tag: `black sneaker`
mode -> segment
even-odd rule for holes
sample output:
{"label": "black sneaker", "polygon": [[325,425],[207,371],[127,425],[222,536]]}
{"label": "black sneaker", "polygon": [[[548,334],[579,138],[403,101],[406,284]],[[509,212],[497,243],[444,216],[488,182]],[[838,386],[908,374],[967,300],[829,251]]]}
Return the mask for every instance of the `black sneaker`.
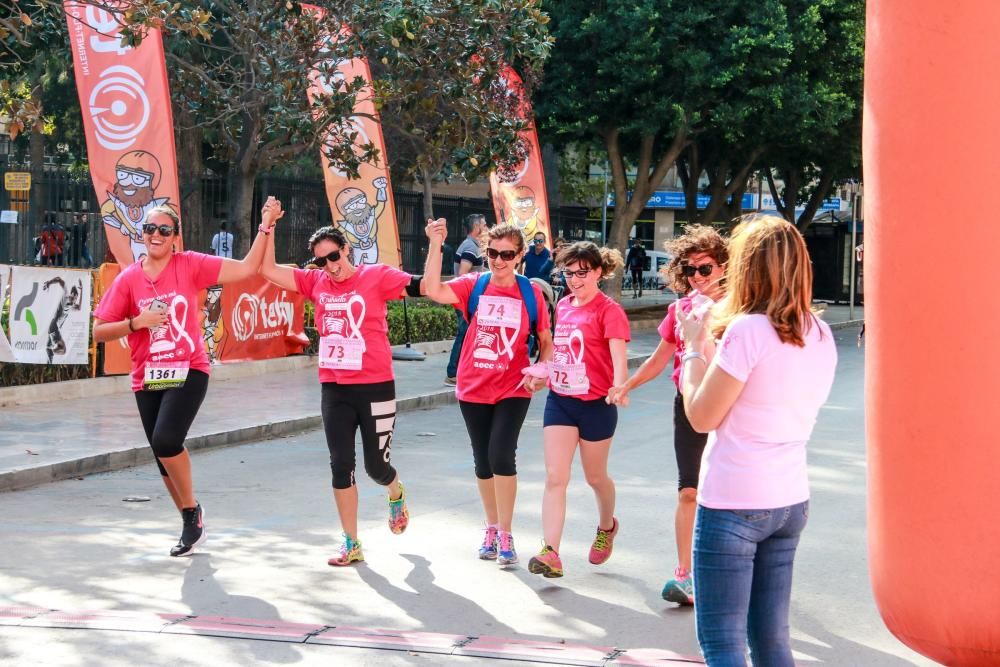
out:
{"label": "black sneaker", "polygon": [[174,557],[184,556],[192,554],[196,545],[204,541],[206,535],[203,519],[204,513],[199,503],[195,508],[182,509],[183,530],[178,543],[171,548],[170,555]]}

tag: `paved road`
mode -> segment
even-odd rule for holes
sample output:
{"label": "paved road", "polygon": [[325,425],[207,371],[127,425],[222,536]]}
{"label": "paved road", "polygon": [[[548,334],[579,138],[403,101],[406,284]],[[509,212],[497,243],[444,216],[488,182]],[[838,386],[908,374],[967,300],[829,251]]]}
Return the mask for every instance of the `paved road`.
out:
{"label": "paved road", "polygon": [[[0,495],[0,530],[6,538],[0,580],[0,605],[28,605],[70,610],[125,610],[223,616],[460,634],[543,639],[598,646],[662,648],[697,656],[693,614],[662,602],[658,591],[673,565],[672,513],[676,474],[669,434],[671,388],[665,378],[638,391],[621,421],[612,456],[622,528],[612,560],[596,569],[585,558],[594,530],[594,501],[578,468],[570,492],[570,508],[563,550],[567,576],[556,581],[533,577],[523,567],[507,573],[475,557],[481,521],[464,431],[456,406],[406,413],[400,419],[392,453],[408,489],[413,520],[402,537],[388,533],[382,491],[367,480],[361,482],[361,530],[367,561],[361,568],[333,569],[324,564],[338,538],[330,494],[326,448],[319,431],[196,455],[196,474],[211,536],[203,552],[188,560],[165,556],[176,535],[176,520],[152,465]],[[841,358],[833,396],[823,411],[811,446],[812,510],[797,562],[792,618],[794,647],[800,664],[865,665],[931,665],[893,639],[880,623],[868,585],[865,546],[865,465],[863,443],[862,353],[854,347],[855,330],[837,332]],[[190,660],[193,664],[326,663],[339,658],[359,664],[489,664],[476,659],[231,639],[0,626],[0,662],[69,664],[151,665]],[[519,448],[520,489],[514,534],[524,561],[540,544],[541,449],[541,400],[534,400]],[[151,503],[122,503],[128,495],[150,495]]]}

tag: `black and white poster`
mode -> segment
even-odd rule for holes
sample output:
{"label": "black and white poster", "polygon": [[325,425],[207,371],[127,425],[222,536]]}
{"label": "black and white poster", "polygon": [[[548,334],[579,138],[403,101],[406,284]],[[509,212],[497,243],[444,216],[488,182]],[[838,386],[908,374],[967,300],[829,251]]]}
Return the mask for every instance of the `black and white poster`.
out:
{"label": "black and white poster", "polygon": [[39,364],[88,364],[88,349],[91,308],[91,275],[88,271],[64,269],[23,267],[15,266],[11,273],[10,324],[10,342],[16,362]]}

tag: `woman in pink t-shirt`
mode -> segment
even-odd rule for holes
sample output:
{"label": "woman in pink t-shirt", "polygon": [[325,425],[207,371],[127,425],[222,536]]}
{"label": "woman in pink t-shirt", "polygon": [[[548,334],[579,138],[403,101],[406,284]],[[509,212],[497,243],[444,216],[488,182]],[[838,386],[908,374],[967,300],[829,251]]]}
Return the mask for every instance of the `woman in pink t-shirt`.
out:
{"label": "woman in pink t-shirt", "polygon": [[[548,361],[552,352],[552,340],[547,306],[540,289],[515,271],[525,252],[525,240],[520,228],[512,224],[497,225],[487,232],[485,253],[490,269],[489,274],[468,274],[441,284],[441,248],[446,236],[446,221],[439,219],[427,223],[426,233],[430,241],[424,276],[427,296],[440,303],[451,304],[470,321],[459,361],[456,394],[471,440],[478,487],[486,518],[486,533],[478,555],[483,560],[495,560],[503,568],[518,562],[511,532],[517,485],[515,457],[518,437],[533,393],[545,386],[545,378],[523,374],[530,364],[528,347],[530,320],[521,290],[532,290],[537,314],[536,329],[541,361]],[[469,311],[470,299],[481,276],[487,283],[470,318]]]}
{"label": "woman in pink t-shirt", "polygon": [[723,276],[728,257],[727,241],[712,227],[704,225],[688,225],[683,235],[665,243],[665,250],[674,257],[663,270],[663,275],[680,298],[668,307],[666,316],[658,329],[661,339],[655,351],[624,384],[611,390],[612,400],[619,404],[627,404],[629,392],[658,376],[673,358],[672,380],[678,389],[674,402],[674,447],[678,473],[678,501],[675,513],[675,538],[678,560],[673,577],[664,586],[661,593],[663,599],[683,605],[694,605],[693,581],[690,575],[692,559],[692,538],[695,519],[697,490],[701,459],[707,440],[707,435],[693,430],[685,415],[680,391],[681,357],[685,348],[677,333],[676,311],[678,307],[687,313],[692,307],[692,295],[697,293],[717,302],[724,293]]}
{"label": "woman in pink t-shirt", "polygon": [[167,206],[156,206],[147,213],[141,226],[146,254],[119,274],[104,295],[95,313],[94,342],[105,342],[127,337],[131,353],[132,385],[143,426],[156,458],[163,482],[182,517],[183,528],[179,541],[170,551],[171,556],[188,556],[205,537],[202,507],[195,498],[190,459],[184,445],[184,440],[206,394],[210,367],[199,321],[199,292],[212,285],[242,280],[257,273],[264,253],[264,239],[278,212],[272,197],[263,206],[260,231],[245,259],[238,261],[190,251],[177,252],[173,240],[180,232],[180,221],[175,211]]}
{"label": "woman in pink t-shirt", "polygon": [[364,559],[358,532],[358,494],[355,478],[356,459],[355,436],[360,428],[365,469],[371,479],[387,489],[389,511],[388,524],[392,533],[400,534],[407,528],[409,517],[404,488],[390,460],[396,413],[394,373],[388,335],[387,302],[409,295],[420,296],[420,279],[385,264],[363,262],[355,266],[351,246],[341,228],[327,226],[315,231],[307,243],[317,270],[303,270],[276,264],[274,242],[268,241],[261,272],[268,280],[288,290],[302,294],[315,304],[315,323],[320,337],[318,361],[321,390],[321,412],[330,458],[334,499],[342,526],[344,540],[337,555],[327,560],[330,566],[346,566]]}
{"label": "woman in pink t-shirt", "polygon": [[627,343],[630,338],[629,324],[622,306],[599,290],[599,281],[610,277],[624,265],[619,251],[600,247],[590,242],[577,242],[563,248],[556,257],[556,264],[571,294],[557,304],[552,358],[548,366],[548,394],[543,417],[546,478],[542,509],[544,543],[542,551],[529,561],[528,571],[550,578],[563,576],[563,566],[558,552],[565,522],[567,489],[573,459],[578,446],[586,480],[595,493],[599,514],[597,532],[589,553],[589,562],[599,566],[610,558],[619,523],[615,515],[615,484],[608,474],[607,463],[612,439],[617,423],[617,407],[606,400],[609,389],[624,382],[627,372]]}
{"label": "woman in pink t-shirt", "polygon": [[[695,431],[710,433],[701,468],[694,540],[694,588],[698,598],[695,607],[698,638],[708,665],[744,665],[747,644],[754,665],[793,666],[788,622],[794,553],[808,517],[809,492],[805,450],[820,408],[827,399],[834,379],[837,355],[832,331],[811,312],[812,268],[804,240],[793,224],[775,216],[754,216],[739,225],[731,235],[726,297],[712,309],[709,327],[698,313],[677,313],[686,350],[682,358],[681,390],[686,413]],[[720,340],[710,363],[706,358],[711,339]]]}

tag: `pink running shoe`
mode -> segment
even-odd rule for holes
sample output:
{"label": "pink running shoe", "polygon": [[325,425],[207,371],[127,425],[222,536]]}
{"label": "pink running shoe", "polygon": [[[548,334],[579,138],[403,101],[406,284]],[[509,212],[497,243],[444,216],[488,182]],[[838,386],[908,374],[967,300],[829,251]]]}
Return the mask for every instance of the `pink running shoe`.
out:
{"label": "pink running shoe", "polygon": [[561,561],[557,552],[549,546],[545,545],[540,553],[530,559],[528,566],[529,572],[533,574],[540,574],[547,578],[557,578],[563,576],[563,569]]}
{"label": "pink running shoe", "polygon": [[592,544],[589,554],[589,563],[599,565],[605,563],[610,557],[612,553],[614,539],[619,529],[619,523],[617,519],[613,517],[613,526],[611,530],[605,530],[598,527],[596,536]]}

